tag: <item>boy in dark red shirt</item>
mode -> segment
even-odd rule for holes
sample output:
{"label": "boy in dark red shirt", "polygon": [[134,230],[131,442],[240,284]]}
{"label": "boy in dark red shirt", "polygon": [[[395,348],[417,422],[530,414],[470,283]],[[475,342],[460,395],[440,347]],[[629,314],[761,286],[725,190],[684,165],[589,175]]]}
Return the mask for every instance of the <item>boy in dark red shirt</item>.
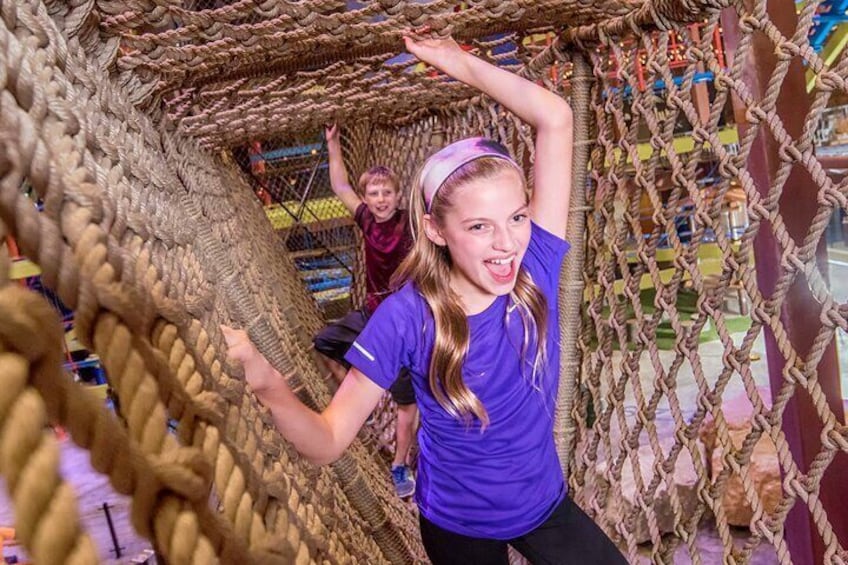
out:
{"label": "boy in dark red shirt", "polygon": [[[365,245],[366,297],[365,308],[351,312],[341,319],[325,327],[314,339],[315,349],[327,357],[327,364],[335,377],[341,383],[350,365],[343,357],[364,327],[370,315],[390,292],[389,283],[392,275],[411,248],[412,240],[407,210],[398,209],[400,198],[397,177],[391,169],[383,166],[373,167],[360,176],[357,193],[350,184],[341,151],[338,126],[334,125],[325,130],[328,149],[330,181],[332,190],[354,217],[363,234]],[[389,390],[398,408],[395,458],[392,465],[392,477],[398,496],[405,497],[414,494],[415,482],[408,467],[408,459],[412,442],[417,411],[414,392],[409,374],[403,371]]]}

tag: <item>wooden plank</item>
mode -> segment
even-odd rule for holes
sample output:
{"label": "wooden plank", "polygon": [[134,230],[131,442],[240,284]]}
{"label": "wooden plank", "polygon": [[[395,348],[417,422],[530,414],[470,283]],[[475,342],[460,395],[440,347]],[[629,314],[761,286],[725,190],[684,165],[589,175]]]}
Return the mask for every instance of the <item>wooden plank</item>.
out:
{"label": "wooden plank", "polygon": [[[723,261],[709,258],[700,260],[699,259],[698,266],[700,272],[703,277],[717,276],[722,273],[723,265]],[[669,284],[677,270],[674,266],[659,270],[659,278],[663,284]],[[654,288],[653,280],[649,272],[641,276],[639,284],[639,290],[642,291]],[[613,288],[616,295],[622,295],[625,287],[625,281],[623,278],[615,280]],[[591,296],[588,287],[584,293],[584,299],[588,301]],[[596,284],[594,290],[596,295],[602,292],[600,285]],[[683,281],[692,280],[688,272],[684,272]]]}
{"label": "wooden plank", "polygon": [[[703,243],[699,246],[698,253],[699,260],[705,259],[722,258],[722,252],[718,244],[714,242],[709,243]],[[657,263],[673,262],[677,255],[674,248],[666,247],[668,248],[660,248],[656,249],[654,256]],[[629,249],[625,252],[628,263],[633,264],[641,262],[638,256],[637,249]],[[734,242],[730,245],[733,252],[738,251],[739,247],[739,242]]]}
{"label": "wooden plank", "polygon": [[28,259],[17,259],[12,262],[10,269],[10,280],[17,280],[40,275],[41,271],[40,267]]}

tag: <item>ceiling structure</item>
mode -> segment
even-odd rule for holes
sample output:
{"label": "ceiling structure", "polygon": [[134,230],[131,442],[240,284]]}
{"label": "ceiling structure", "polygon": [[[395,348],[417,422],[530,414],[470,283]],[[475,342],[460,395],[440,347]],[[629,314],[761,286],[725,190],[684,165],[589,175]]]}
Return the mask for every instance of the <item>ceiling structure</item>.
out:
{"label": "ceiling structure", "polygon": [[361,119],[389,123],[475,96],[477,92],[425,68],[403,49],[403,34],[426,26],[434,36],[452,35],[461,42],[474,47],[481,56],[516,71],[550,45],[552,34],[638,14],[647,4],[602,0],[483,0],[475,1],[437,0],[427,1],[375,0],[360,2],[337,0],[272,1],[244,0],[228,3],[220,1],[139,0],[132,2],[106,0],[97,2],[99,17],[97,25],[101,40],[118,40],[113,68],[131,74],[148,99],[157,101],[179,128],[208,147],[231,147],[275,134],[311,130],[337,119]]}

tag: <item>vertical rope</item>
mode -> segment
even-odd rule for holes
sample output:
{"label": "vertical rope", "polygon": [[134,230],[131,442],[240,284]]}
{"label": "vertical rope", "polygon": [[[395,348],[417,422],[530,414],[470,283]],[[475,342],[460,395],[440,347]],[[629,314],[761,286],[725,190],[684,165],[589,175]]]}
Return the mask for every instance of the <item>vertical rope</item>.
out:
{"label": "vertical rope", "polygon": [[557,449],[564,475],[567,481],[576,429],[572,413],[579,375],[580,357],[577,342],[581,327],[581,307],[583,303],[583,275],[586,203],[586,186],[589,151],[592,141],[590,134],[590,108],[589,99],[592,80],[590,67],[581,53],[576,53],[573,58],[572,93],[571,101],[574,123],[574,145],[571,194],[566,237],[572,246],[562,265],[559,292],[561,345],[560,380],[555,431]]}
{"label": "vertical rope", "polygon": [[2,220],[0,220],[0,287],[1,287],[8,283],[11,266],[11,254],[6,242],[7,228]]}

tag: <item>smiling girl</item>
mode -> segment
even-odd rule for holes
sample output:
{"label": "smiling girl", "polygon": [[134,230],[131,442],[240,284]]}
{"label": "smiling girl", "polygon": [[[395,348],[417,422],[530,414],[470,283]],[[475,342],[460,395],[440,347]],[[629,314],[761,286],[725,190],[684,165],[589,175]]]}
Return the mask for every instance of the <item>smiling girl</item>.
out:
{"label": "smiling girl", "polygon": [[533,563],[625,563],[621,555],[600,529],[569,498],[554,445],[553,428],[559,361],[557,290],[560,265],[569,245],[564,240],[571,178],[572,126],[571,108],[561,97],[518,76],[482,61],[459,47],[453,40],[418,40],[407,37],[406,48],[419,59],[490,96],[536,129],[533,192],[529,196],[522,170],[501,144],[482,138],[462,139],[431,156],[420,171],[409,198],[415,244],[393,278],[398,290],[381,304],[345,357],[352,367],[330,404],[320,415],[303,406],[242,333],[226,329],[231,357],[243,361],[247,379],[261,401],[268,406],[281,433],[305,456],[318,464],[333,461],[346,448],[402,367],[410,372],[421,415],[417,493],[422,541],[433,564],[508,563],[507,545],[512,545]]}

